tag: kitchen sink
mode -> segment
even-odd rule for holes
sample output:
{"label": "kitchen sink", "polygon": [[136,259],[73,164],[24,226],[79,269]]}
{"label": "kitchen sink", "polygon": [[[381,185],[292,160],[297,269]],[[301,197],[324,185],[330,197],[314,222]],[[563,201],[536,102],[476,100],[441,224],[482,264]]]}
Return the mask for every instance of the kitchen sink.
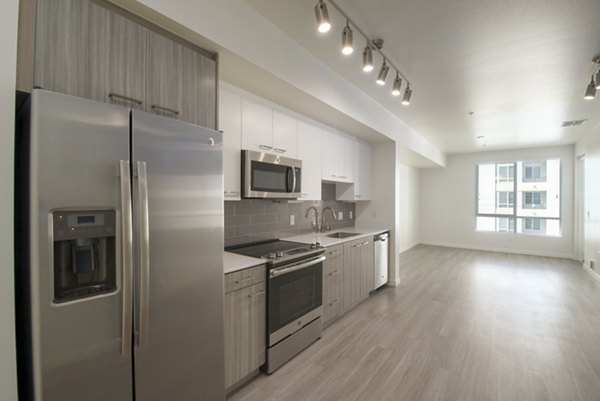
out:
{"label": "kitchen sink", "polygon": [[333,233],[326,235],[326,237],[331,238],[337,238],[339,239],[346,238],[359,235],[360,234],[355,233],[341,232],[335,232],[337,233]]}

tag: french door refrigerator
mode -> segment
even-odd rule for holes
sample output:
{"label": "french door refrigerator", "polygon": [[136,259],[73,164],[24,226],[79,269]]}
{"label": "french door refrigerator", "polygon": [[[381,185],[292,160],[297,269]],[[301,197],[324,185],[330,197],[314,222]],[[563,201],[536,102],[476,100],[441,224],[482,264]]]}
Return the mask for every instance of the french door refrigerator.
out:
{"label": "french door refrigerator", "polygon": [[223,231],[222,137],[219,132],[179,121],[122,107],[34,89],[25,109],[18,118],[20,129],[17,141],[17,253],[19,349],[20,398],[38,401],[211,401],[224,399],[223,304],[223,274],[222,265]]}

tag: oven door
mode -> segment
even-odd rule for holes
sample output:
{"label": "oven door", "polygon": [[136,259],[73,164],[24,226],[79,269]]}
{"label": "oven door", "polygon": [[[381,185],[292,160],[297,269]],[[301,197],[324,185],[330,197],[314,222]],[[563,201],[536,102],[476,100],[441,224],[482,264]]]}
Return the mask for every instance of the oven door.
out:
{"label": "oven door", "polygon": [[268,291],[268,318],[269,346],[272,346],[322,315],[322,269],[325,256],[321,256],[308,260],[299,261],[292,264],[269,270]]}
{"label": "oven door", "polygon": [[243,181],[242,189],[244,198],[281,198],[294,199],[300,197],[301,193],[301,168],[302,164],[301,160],[292,159],[274,155],[246,150],[242,151],[242,163],[243,169],[242,173]]}

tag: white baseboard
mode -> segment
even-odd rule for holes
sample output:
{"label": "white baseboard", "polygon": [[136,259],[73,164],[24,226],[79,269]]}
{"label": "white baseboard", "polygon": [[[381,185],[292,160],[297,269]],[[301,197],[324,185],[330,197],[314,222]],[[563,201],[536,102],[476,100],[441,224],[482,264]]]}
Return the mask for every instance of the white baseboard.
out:
{"label": "white baseboard", "polygon": [[413,248],[418,245],[419,245],[419,242],[417,241],[405,246],[398,248],[400,249],[396,252],[399,254],[400,254],[409,250]]}
{"label": "white baseboard", "polygon": [[600,282],[600,274],[589,267],[590,266],[582,262],[582,265],[583,269],[587,272],[595,279]]}
{"label": "white baseboard", "polygon": [[387,284],[387,285],[392,287],[396,287],[400,284],[401,280],[402,279],[398,278],[395,280],[389,280]]}
{"label": "white baseboard", "polygon": [[548,252],[544,252],[529,250],[525,250],[505,248],[501,248],[480,246],[476,246],[472,245],[451,243],[430,241],[422,241],[421,244],[435,246],[476,250],[493,252],[508,253],[527,255],[559,258],[577,260],[576,255],[572,254],[558,253]]}

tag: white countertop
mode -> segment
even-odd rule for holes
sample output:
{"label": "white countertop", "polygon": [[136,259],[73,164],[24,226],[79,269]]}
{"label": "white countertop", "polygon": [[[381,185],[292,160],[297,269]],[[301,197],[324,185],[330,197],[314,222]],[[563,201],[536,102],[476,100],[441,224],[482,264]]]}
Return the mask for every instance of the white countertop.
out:
{"label": "white countertop", "polygon": [[[288,241],[292,241],[309,244],[319,242],[324,247],[334,246],[346,242],[382,233],[391,230],[384,228],[362,228],[350,227],[331,231],[324,233],[310,233],[291,237],[281,238]],[[224,252],[223,256],[224,274],[232,273],[241,270],[265,264],[267,260],[237,254],[229,252]],[[329,238],[327,235],[338,232],[356,233],[357,235],[345,238]]]}
{"label": "white countertop", "polygon": [[260,259],[237,254],[229,252],[223,252],[223,258],[224,274],[226,274],[245,269],[261,265],[266,263],[265,259]]}
{"label": "white countertop", "polygon": [[[384,228],[365,228],[350,227],[346,228],[338,229],[323,233],[311,233],[285,238],[285,240],[300,242],[308,244],[318,242],[324,247],[334,246],[346,242],[382,233],[391,230]],[[326,236],[337,232],[341,232],[354,233],[358,235],[345,238],[330,238]]]}

